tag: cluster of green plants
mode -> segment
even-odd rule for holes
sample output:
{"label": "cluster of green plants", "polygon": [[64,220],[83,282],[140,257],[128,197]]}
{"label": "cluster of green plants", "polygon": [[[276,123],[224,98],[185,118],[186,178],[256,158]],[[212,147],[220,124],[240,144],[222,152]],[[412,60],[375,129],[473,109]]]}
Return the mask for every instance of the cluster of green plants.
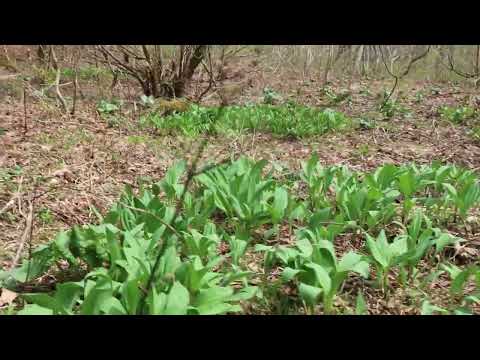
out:
{"label": "cluster of green plants", "polygon": [[455,124],[459,124],[463,123],[468,119],[474,116],[476,112],[474,108],[467,106],[454,107],[448,106],[443,106],[438,110],[441,117]]}
{"label": "cluster of green plants", "polygon": [[21,166],[17,165],[16,166],[12,168],[8,168],[4,167],[0,168],[0,182],[8,182],[13,180],[13,178],[20,176],[23,172],[23,170]]}
{"label": "cluster of green plants", "polygon": [[[78,68],[77,73],[78,78],[82,80],[91,80],[97,78],[101,76],[107,76],[110,74],[109,71],[99,67],[91,66],[82,66]],[[64,67],[61,72],[63,77],[74,79],[75,75],[75,68]]]}
{"label": "cluster of green plants", "polygon": [[261,104],[263,105],[235,106],[230,106],[222,108],[210,108],[193,105],[188,112],[176,113],[163,117],[155,113],[149,114],[139,119],[142,124],[153,124],[156,128],[168,132],[180,133],[184,135],[193,137],[203,134],[225,134],[252,131],[266,132],[282,136],[304,137],[317,135],[321,135],[327,132],[347,128],[351,122],[344,114],[330,109],[319,109],[291,104],[285,104],[277,106]]}
{"label": "cluster of green plants", "polygon": [[414,102],[418,104],[422,103],[425,97],[425,96],[424,92],[420,90],[421,91],[417,91],[414,96]]}
{"label": "cluster of green plants", "polygon": [[[447,273],[451,279],[451,285],[449,291],[451,298],[451,304],[447,308],[432,304],[430,300],[427,299],[422,302],[421,314],[425,315],[440,314],[467,315],[472,315],[472,305],[476,304],[480,304],[480,267],[477,265],[470,265],[463,269],[453,264],[445,263],[447,264],[441,264],[441,269],[434,275],[437,276],[443,273]],[[470,294],[466,294],[465,291],[466,286],[473,281],[474,285],[474,289]]]}
{"label": "cluster of green plants", "polygon": [[[473,172],[456,166],[437,163],[427,166],[386,164],[370,173],[354,172],[344,166],[323,167],[315,154],[305,164],[297,176],[286,176],[267,169],[267,161],[254,162],[244,157],[194,175],[188,188],[183,180],[188,172],[186,162],[179,162],[170,169],[163,179],[150,185],[144,184],[136,194],[128,186],[118,201],[97,225],[80,226],[59,234],[53,242],[34,249],[31,259],[12,271],[0,273],[1,286],[12,288],[19,282],[35,279],[65,262],[77,278],[60,282],[53,293],[29,293],[22,296],[25,303],[19,314],[219,314],[249,312],[247,304],[268,308],[270,312],[288,313],[303,309],[307,313],[337,313],[336,303],[347,280],[356,277],[380,289],[387,297],[392,287],[392,277],[403,286],[412,286],[425,279],[419,265],[425,261],[448,270],[452,278],[452,292],[464,297],[463,312],[468,313],[468,303],[478,302],[478,294],[464,296],[463,289],[469,278],[479,279],[478,266],[456,267],[444,261],[447,248],[463,240],[444,230],[446,226],[466,218],[480,202],[480,183]],[[338,241],[346,236],[361,238],[362,245],[353,251],[338,251]],[[358,295],[355,313],[366,313],[365,299]],[[263,257],[260,270],[250,266],[255,252]],[[422,312],[435,311],[435,307],[426,300]],[[297,295],[287,295],[282,291],[287,287],[295,289]],[[281,241],[286,235],[291,239],[287,244]],[[228,250],[219,251],[224,244]]]}
{"label": "cluster of green plants", "polygon": [[263,103],[266,104],[273,105],[278,102],[282,101],[282,99],[281,95],[277,92],[270,88],[266,87],[263,91]]}
{"label": "cluster of green plants", "polygon": [[391,118],[397,114],[404,114],[408,113],[408,110],[397,101],[393,99],[389,99],[384,101],[380,104],[379,109],[380,113],[387,119]]}
{"label": "cluster of green plants", "polygon": [[121,108],[123,104],[122,100],[114,99],[109,101],[101,99],[97,106],[97,110],[102,118],[106,122],[109,127],[114,127],[118,126],[124,122],[124,119],[120,113]]}
{"label": "cluster of green plants", "polygon": [[332,87],[328,86],[327,86],[322,89],[323,96],[324,95],[325,95],[329,101],[330,106],[338,105],[339,104],[345,101],[349,104],[351,104],[352,98],[351,93],[348,91],[338,92],[338,93],[334,91]]}
{"label": "cluster of green plants", "polygon": [[480,141],[480,126],[475,126],[471,129],[470,133],[470,136],[475,140]]}

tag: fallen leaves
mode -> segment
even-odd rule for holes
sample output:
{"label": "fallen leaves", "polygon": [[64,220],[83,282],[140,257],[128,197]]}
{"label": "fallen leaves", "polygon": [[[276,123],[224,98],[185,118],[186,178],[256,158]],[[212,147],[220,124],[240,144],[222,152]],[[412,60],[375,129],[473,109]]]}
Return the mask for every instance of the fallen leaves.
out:
{"label": "fallen leaves", "polygon": [[10,306],[13,302],[18,296],[18,294],[14,292],[4,288],[2,290],[1,288],[0,303],[0,307],[2,307],[6,305]]}

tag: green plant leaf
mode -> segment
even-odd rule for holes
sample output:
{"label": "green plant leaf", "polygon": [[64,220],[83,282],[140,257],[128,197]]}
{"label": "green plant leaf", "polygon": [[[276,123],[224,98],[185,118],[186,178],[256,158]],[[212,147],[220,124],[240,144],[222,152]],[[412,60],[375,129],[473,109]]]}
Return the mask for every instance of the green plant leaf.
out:
{"label": "green plant leaf", "polygon": [[[380,240],[377,241],[368,234],[366,234],[366,240],[367,246],[375,261],[377,261],[384,269],[388,267],[389,265],[389,253],[385,254],[386,248],[388,252],[388,249],[385,247],[380,245]],[[379,235],[379,240],[380,238],[380,236],[385,236],[383,229],[380,235]]]}
{"label": "green plant leaf", "polygon": [[287,209],[288,203],[288,194],[286,190],[282,187],[277,187],[275,190],[274,196],[274,200],[272,208],[272,220],[274,223],[278,223],[285,215],[285,210]]}
{"label": "green plant leaf", "polygon": [[213,287],[208,289],[200,290],[194,304],[196,308],[200,315],[211,315],[222,314],[231,310],[231,306],[228,302],[233,294],[233,289],[228,287]]}
{"label": "green plant leaf", "polygon": [[452,281],[450,291],[454,294],[461,294],[463,291],[466,283],[471,274],[471,269],[467,268],[455,276]]}
{"label": "green plant leaf", "polygon": [[316,280],[325,293],[329,293],[332,288],[332,281],[329,274],[328,273],[323,267],[315,263],[311,262],[306,264],[305,263],[305,267],[312,269],[314,272]]}
{"label": "green plant leaf", "polygon": [[458,238],[455,237],[447,233],[441,233],[440,236],[439,236],[434,239],[435,245],[435,251],[437,254],[443,251],[443,250],[446,246],[453,245],[459,242]]}
{"label": "green plant leaf", "polygon": [[80,283],[70,282],[57,285],[56,289],[55,298],[57,304],[59,308],[62,312],[67,314],[71,314],[73,306],[77,303],[77,301],[83,293],[83,285]]}
{"label": "green plant leaf", "polygon": [[410,171],[408,171],[398,177],[399,184],[399,188],[403,195],[408,198],[414,193],[415,189],[415,175]]}
{"label": "green plant leaf", "polygon": [[35,294],[24,294],[23,296],[26,300],[35,304],[43,308],[49,309],[53,311],[53,312],[57,312],[58,307],[57,300],[53,297],[43,293],[39,293]]}
{"label": "green plant leaf", "polygon": [[308,305],[312,306],[316,304],[321,293],[322,293],[322,289],[318,287],[309,285],[308,284],[300,283],[299,286],[299,293],[301,297]]}
{"label": "green plant leaf", "polygon": [[283,270],[282,275],[282,280],[286,282],[290,281],[295,278],[297,274],[298,274],[303,270],[298,269],[294,269],[289,267],[287,267]]}
{"label": "green plant leaf", "polygon": [[33,304],[28,304],[21,310],[16,314],[19,315],[53,315],[54,311],[52,309],[40,306],[41,305]]}
{"label": "green plant leaf", "polygon": [[432,315],[436,312],[445,313],[443,314],[448,314],[448,310],[442,308],[435,305],[432,305],[429,301],[425,301],[422,303],[421,314],[422,315]]}
{"label": "green plant leaf", "polygon": [[360,292],[358,292],[356,300],[356,304],[355,313],[357,315],[367,315],[368,313],[367,305],[363,296]]}
{"label": "green plant leaf", "polygon": [[178,282],[175,282],[169,292],[166,298],[165,308],[163,309],[162,314],[167,315],[183,315],[187,314],[188,307],[190,302],[190,296],[188,290],[182,285]]}

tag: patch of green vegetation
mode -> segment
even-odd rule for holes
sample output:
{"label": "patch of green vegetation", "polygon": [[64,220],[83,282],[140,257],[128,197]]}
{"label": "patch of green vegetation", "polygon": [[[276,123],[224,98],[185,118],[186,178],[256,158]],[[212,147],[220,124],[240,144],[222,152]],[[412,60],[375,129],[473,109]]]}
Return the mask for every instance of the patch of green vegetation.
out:
{"label": "patch of green vegetation", "polygon": [[128,143],[133,144],[143,144],[148,142],[149,140],[150,139],[146,136],[140,135],[131,135],[133,136],[128,136],[127,141]]}
{"label": "patch of green vegetation", "polygon": [[55,219],[54,216],[50,210],[51,209],[45,208],[43,208],[39,210],[38,216],[39,218],[44,225],[47,225],[53,223],[54,219]]}
{"label": "patch of green vegetation", "polygon": [[114,99],[110,101],[102,100],[100,101],[97,107],[97,111],[99,112],[101,117],[106,121],[109,127],[118,127],[127,123],[127,120],[120,113],[121,106],[123,105],[123,101],[121,100]]}
{"label": "patch of green vegetation", "polygon": [[355,119],[356,124],[359,129],[366,130],[374,129],[377,126],[376,123],[375,119],[370,118],[366,117],[360,117],[362,118]]}
{"label": "patch of green vegetation", "polygon": [[175,113],[166,117],[160,117],[156,113],[145,116],[140,119],[142,124],[152,124],[165,132],[180,133],[190,137],[194,137],[203,134],[218,134],[241,133],[247,131],[253,131],[264,132],[287,137],[291,136],[299,138],[325,134],[330,131],[342,130],[351,126],[351,120],[341,113],[330,109],[321,110],[314,108],[290,104],[278,106],[266,105],[232,106],[221,108],[206,108],[193,105],[189,111],[181,113]]}
{"label": "patch of green vegetation", "polygon": [[468,119],[474,117],[476,111],[474,108],[467,106],[454,107],[446,106],[442,106],[438,111],[441,117],[455,124],[460,124],[464,123]]}
{"label": "patch of green vegetation", "polygon": [[21,166],[17,165],[15,167],[11,168],[0,168],[0,182],[4,182],[5,183],[10,182],[15,178],[19,176],[23,173],[23,170]]}
{"label": "patch of green vegetation", "polygon": [[64,135],[61,137],[63,140],[63,147],[65,150],[69,150],[75,146],[82,143],[88,144],[93,142],[95,138],[89,131],[81,128],[74,131],[73,133],[67,130],[64,131]]}
{"label": "patch of green vegetation", "polygon": [[37,140],[39,144],[50,145],[54,145],[56,142],[56,138],[50,134],[44,133],[43,132],[38,135]]}
{"label": "patch of green vegetation", "polygon": [[361,156],[364,157],[369,155],[371,149],[370,148],[368,144],[361,144],[358,148],[358,150]]}
{"label": "patch of green vegetation", "polygon": [[18,312],[15,309],[15,305],[11,304],[11,305],[5,308],[0,309],[0,315],[14,315]]}
{"label": "patch of green vegetation", "polygon": [[390,119],[396,115],[397,114],[401,114],[403,115],[408,114],[408,109],[402,105],[396,100],[394,99],[389,99],[387,98],[387,94],[385,91],[384,96],[384,100],[382,100],[379,106],[379,111],[386,119]]}
{"label": "patch of green vegetation", "polygon": [[[77,71],[77,75],[79,79],[87,81],[99,78],[100,77],[106,77],[110,76],[110,72],[107,69],[94,66],[88,65],[79,67]],[[62,77],[73,79],[75,76],[75,69],[67,67],[61,70]]]}
{"label": "patch of green vegetation", "polygon": [[[449,291],[451,298],[451,302],[447,308],[442,307],[432,304],[428,298],[423,302],[421,311],[422,315],[442,314],[461,315],[473,315],[472,306],[473,304],[480,305],[480,267],[475,265],[470,265],[463,269],[453,264],[446,263],[441,265],[441,270],[437,273],[447,273],[451,279],[451,285]],[[469,295],[465,294],[465,286],[473,280],[474,286],[474,290]]]}
{"label": "patch of green vegetation", "polygon": [[415,94],[415,103],[419,104],[423,102],[424,98],[424,96],[425,96],[423,91],[417,91]]}
{"label": "patch of green vegetation", "polygon": [[279,93],[270,88],[267,87],[263,89],[263,102],[264,104],[273,105],[283,100]]}
{"label": "patch of green vegetation", "polygon": [[120,110],[120,107],[122,104],[120,100],[115,100],[115,99],[111,101],[101,100],[100,101],[97,107],[98,112],[103,115],[111,115]]}
{"label": "patch of green vegetation", "polygon": [[470,134],[474,140],[480,141],[480,126],[475,126],[471,129]]}
{"label": "patch of green vegetation", "polygon": [[372,92],[366,87],[362,88],[359,92],[359,94],[365,96],[370,97],[372,96]]}
{"label": "patch of green vegetation", "polygon": [[351,104],[352,99],[351,94],[350,92],[345,90],[338,93],[334,91],[332,87],[328,86],[327,86],[323,88],[321,92],[326,96],[329,101],[329,106],[334,106],[339,104],[345,101],[349,104]]}
{"label": "patch of green vegetation", "polygon": [[[33,250],[32,257],[16,269],[0,273],[1,286],[7,288],[26,280],[27,270],[32,280],[41,276],[60,260],[68,262],[71,271],[87,266],[87,272],[82,281],[59,283],[51,294],[22,294],[26,304],[19,314],[222,314],[246,312],[244,305],[248,304],[279,313],[348,313],[354,311],[338,306],[337,300],[345,296],[343,285],[349,277],[372,279],[362,285],[377,287],[387,296],[400,285],[413,294],[444,271],[451,277],[452,308],[444,311],[465,314],[472,313],[471,304],[479,301],[480,273],[479,265],[453,266],[446,262],[445,250],[463,241],[445,230],[452,223],[459,225],[480,202],[480,182],[472,171],[452,165],[384,165],[371,172],[355,172],[344,166],[323,167],[315,155],[302,165],[301,175],[282,182],[273,177],[273,171],[266,171],[267,162],[241,158],[231,163],[217,166],[194,177],[192,187],[185,191],[183,180],[188,169],[184,160],[171,167],[162,180],[154,183],[143,182],[138,194],[128,187],[99,224],[77,227],[59,234],[54,241]],[[339,254],[336,246],[340,238],[354,235],[362,239],[362,247]],[[368,313],[365,299],[358,295],[353,306],[355,313]],[[426,299],[421,310],[424,314],[441,310]],[[154,264],[159,258],[160,264],[151,289],[147,287]],[[252,252],[262,256],[257,270],[251,270]],[[466,295],[464,286],[471,281],[476,282],[476,292]],[[291,242],[279,241],[287,228]],[[430,264],[433,273],[422,271],[421,263]],[[286,287],[295,290],[296,297],[281,291]],[[225,254],[218,250],[221,244],[229,244]],[[280,277],[269,277],[280,268]],[[443,214],[431,210],[435,208],[441,209]],[[178,202],[180,214],[175,216]],[[277,165],[277,172],[286,172]]]}

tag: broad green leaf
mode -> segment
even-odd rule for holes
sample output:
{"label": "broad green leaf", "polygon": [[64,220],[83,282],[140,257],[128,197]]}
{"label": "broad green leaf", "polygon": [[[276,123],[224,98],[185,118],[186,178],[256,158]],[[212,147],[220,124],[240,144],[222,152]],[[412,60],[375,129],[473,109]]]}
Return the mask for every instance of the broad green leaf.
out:
{"label": "broad green leaf", "polygon": [[463,291],[466,283],[471,274],[471,270],[467,268],[458,274],[452,281],[450,291],[454,294],[461,294]]}
{"label": "broad green leaf", "polygon": [[203,304],[200,306],[196,307],[196,309],[199,315],[220,315],[225,314],[229,312],[238,312],[242,310],[239,306],[235,306],[227,303],[217,302],[215,303],[207,303]]}
{"label": "broad green leaf", "polygon": [[307,258],[311,256],[313,251],[313,249],[312,245],[309,240],[305,239],[300,239],[298,240],[297,240],[295,246],[299,249],[302,256]]}
{"label": "broad green leaf", "polygon": [[133,279],[124,283],[122,293],[125,307],[128,311],[128,313],[132,315],[136,314],[138,305],[142,295],[138,286],[137,285],[138,282],[137,279]]}
{"label": "broad green leaf", "polygon": [[442,308],[432,304],[428,301],[424,301],[422,304],[421,315],[432,315],[436,312],[444,313],[448,313],[448,310]]}
{"label": "broad green leaf", "polygon": [[252,298],[257,294],[259,289],[257,287],[253,286],[249,286],[245,288],[236,293],[230,297],[230,301],[234,302],[239,301],[244,301],[248,300]]}
{"label": "broad green leaf", "polygon": [[50,309],[55,312],[57,312],[58,307],[57,300],[53,297],[43,293],[39,293],[35,294],[24,294],[23,296],[26,300],[44,308]]}
{"label": "broad green leaf", "polygon": [[70,245],[70,234],[64,231],[61,231],[57,236],[54,243],[55,243],[56,248],[65,258],[71,264],[75,264],[76,262],[75,256],[72,253],[69,247]]}
{"label": "broad green leaf", "polygon": [[449,274],[452,279],[456,278],[462,271],[462,269],[457,266],[453,264],[441,264],[441,268],[449,273]]}
{"label": "broad green leaf", "polygon": [[300,283],[299,286],[299,293],[301,297],[307,304],[312,306],[316,304],[321,293],[322,293],[322,289],[318,287],[309,285],[308,284]]}
{"label": "broad green leaf", "polygon": [[356,304],[355,313],[357,315],[367,315],[368,313],[367,305],[363,296],[360,292],[358,292],[356,300]]}
{"label": "broad green leaf", "polygon": [[233,289],[228,287],[213,287],[202,291],[201,289],[195,301],[194,307],[195,306],[200,315],[210,315],[223,314],[227,312],[232,311],[232,305],[228,304],[228,301],[230,301],[233,294]]}
{"label": "broad green leaf", "polygon": [[55,299],[59,308],[63,312],[70,313],[73,307],[82,294],[83,292],[83,286],[81,283],[67,282],[68,283],[59,284],[56,288]]}
{"label": "broad green leaf", "polygon": [[458,238],[455,237],[447,233],[442,233],[442,234],[434,239],[435,245],[435,251],[437,254],[441,252],[446,246],[455,244],[459,242]]}
{"label": "broad green leaf", "polygon": [[450,184],[448,183],[443,183],[442,185],[445,187],[450,195],[451,196],[455,198],[458,196],[457,190]]}
{"label": "broad green leaf", "polygon": [[332,288],[332,281],[329,274],[328,273],[323,267],[315,263],[311,262],[306,264],[305,263],[305,267],[312,269],[314,271],[315,277],[318,283],[324,291],[325,293],[329,293]]}
{"label": "broad green leaf", "polygon": [[275,223],[279,222],[285,215],[285,211],[288,205],[288,194],[286,190],[282,187],[277,187],[275,190],[273,206],[272,221]]}
{"label": "broad green leaf", "polygon": [[338,264],[337,268],[337,272],[347,272],[352,271],[355,266],[361,261],[362,257],[362,256],[354,252],[350,251],[342,257]]}
{"label": "broad green leaf", "polygon": [[109,303],[109,299],[113,297],[112,292],[113,294],[112,282],[105,278],[101,278],[96,281],[83,302],[81,308],[81,315],[99,315],[105,305]]}
{"label": "broad green leaf", "polygon": [[228,300],[233,293],[233,289],[229,287],[212,287],[212,288],[201,290],[200,291],[195,300],[195,306],[200,306],[204,304],[210,303],[221,302]]}
{"label": "broad green leaf", "polygon": [[166,298],[166,303],[163,312],[164,315],[184,315],[187,313],[188,307],[190,300],[190,296],[188,290],[182,285],[178,282],[175,282],[172,287]]}
{"label": "broad green leaf", "polygon": [[263,244],[256,244],[254,248],[254,251],[259,252],[266,251],[270,251],[274,249],[272,246],[268,246]]}
{"label": "broad green leaf", "polygon": [[398,177],[399,184],[399,188],[402,193],[404,196],[409,197],[414,193],[415,189],[415,175],[410,171],[408,171]]}
{"label": "broad green leaf", "polygon": [[21,310],[16,314],[19,315],[53,315],[53,313],[54,313],[52,309],[43,307],[36,304],[28,304]]}
{"label": "broad green leaf", "polygon": [[455,310],[454,309],[454,314],[457,315],[473,315],[472,310],[465,307],[461,307],[463,308],[459,308]]}
{"label": "broad green leaf", "polygon": [[355,272],[359,274],[364,278],[368,278],[370,274],[370,272],[369,263],[366,261],[362,261],[364,260],[360,261],[354,265],[351,271]]}
{"label": "broad green leaf", "polygon": [[109,297],[111,298],[106,299],[103,304],[102,307],[102,311],[107,315],[128,315],[128,314],[124,307],[118,299],[114,297]]}
{"label": "broad green leaf", "polygon": [[389,254],[384,253],[385,249],[380,247],[377,241],[372,237],[368,234],[366,234],[366,240],[367,246],[375,261],[379,263],[382,267],[383,268],[387,268],[389,265]]}
{"label": "broad green leaf", "polygon": [[298,269],[294,269],[289,267],[287,267],[283,270],[282,275],[282,280],[286,282],[291,281],[296,275],[302,271],[303,270]]}

